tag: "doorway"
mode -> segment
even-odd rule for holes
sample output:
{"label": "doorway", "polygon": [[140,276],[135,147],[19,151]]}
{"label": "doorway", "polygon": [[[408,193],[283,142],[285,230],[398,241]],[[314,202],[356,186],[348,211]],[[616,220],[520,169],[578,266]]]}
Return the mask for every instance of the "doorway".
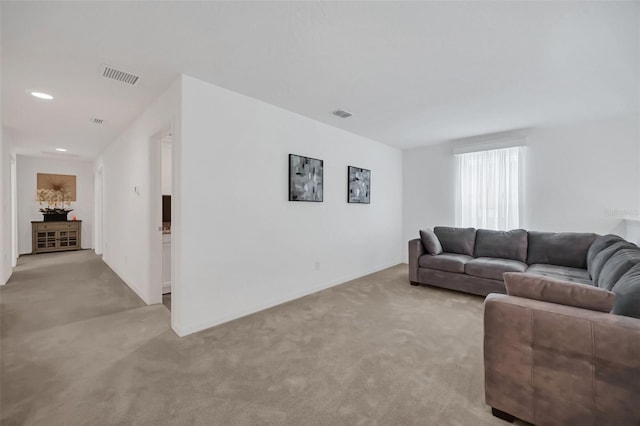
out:
{"label": "doorway", "polygon": [[162,204],[162,297],[163,303],[171,312],[171,305],[172,283],[171,274],[172,252],[171,248],[172,242],[172,225],[171,209],[172,187],[172,144],[173,140],[171,130],[167,134],[162,136],[160,141],[161,147],[161,182]]}
{"label": "doorway", "polygon": [[151,139],[151,189],[150,193],[151,199],[151,217],[152,231],[150,252],[153,259],[157,259],[160,261],[152,261],[150,274],[152,283],[153,299],[161,303],[171,311],[172,305],[172,292],[173,288],[172,279],[172,206],[171,200],[173,193],[172,159],[173,143],[173,131],[169,129],[155,134]]}

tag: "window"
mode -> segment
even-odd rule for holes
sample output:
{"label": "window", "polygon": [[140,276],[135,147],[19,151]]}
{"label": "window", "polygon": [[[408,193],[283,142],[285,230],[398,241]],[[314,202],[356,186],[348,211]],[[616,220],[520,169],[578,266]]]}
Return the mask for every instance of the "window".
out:
{"label": "window", "polygon": [[457,172],[456,205],[456,225],[462,227],[470,227],[500,230],[514,229],[520,227],[522,175],[522,168],[524,153],[524,146],[456,154]]}

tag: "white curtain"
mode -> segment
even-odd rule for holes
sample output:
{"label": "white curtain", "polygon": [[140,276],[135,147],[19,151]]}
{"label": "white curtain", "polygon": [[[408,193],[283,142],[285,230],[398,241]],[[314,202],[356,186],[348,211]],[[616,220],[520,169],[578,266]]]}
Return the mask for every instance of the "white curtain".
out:
{"label": "white curtain", "polygon": [[518,229],[520,220],[521,183],[521,167],[523,163],[524,147],[509,148],[460,154],[456,154],[457,170],[456,207],[456,226],[501,230]]}

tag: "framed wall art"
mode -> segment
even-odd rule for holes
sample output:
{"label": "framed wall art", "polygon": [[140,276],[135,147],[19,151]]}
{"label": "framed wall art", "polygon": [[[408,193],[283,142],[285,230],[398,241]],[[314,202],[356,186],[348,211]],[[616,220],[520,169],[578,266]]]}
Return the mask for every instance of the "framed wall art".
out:
{"label": "framed wall art", "polygon": [[43,173],[37,173],[37,179],[36,190],[46,190],[55,191],[64,194],[65,201],[76,201],[76,175],[67,175]]}
{"label": "framed wall art", "polygon": [[352,166],[348,166],[348,203],[370,204],[371,182],[371,170],[360,168]]}
{"label": "framed wall art", "polygon": [[323,160],[293,154],[289,154],[289,201],[298,201],[323,202]]}

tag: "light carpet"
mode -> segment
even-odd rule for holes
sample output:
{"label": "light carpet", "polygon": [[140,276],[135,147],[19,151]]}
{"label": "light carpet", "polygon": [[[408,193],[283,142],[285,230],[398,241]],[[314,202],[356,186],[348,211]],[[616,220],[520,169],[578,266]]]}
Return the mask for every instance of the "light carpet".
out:
{"label": "light carpet", "polygon": [[506,425],[491,415],[483,397],[482,330],[482,297],[408,284],[407,265],[400,265],[180,339],[170,329],[170,312],[162,304],[147,306],[91,251],[22,256],[10,282],[0,290],[1,354],[0,404],[2,425],[412,425]]}

